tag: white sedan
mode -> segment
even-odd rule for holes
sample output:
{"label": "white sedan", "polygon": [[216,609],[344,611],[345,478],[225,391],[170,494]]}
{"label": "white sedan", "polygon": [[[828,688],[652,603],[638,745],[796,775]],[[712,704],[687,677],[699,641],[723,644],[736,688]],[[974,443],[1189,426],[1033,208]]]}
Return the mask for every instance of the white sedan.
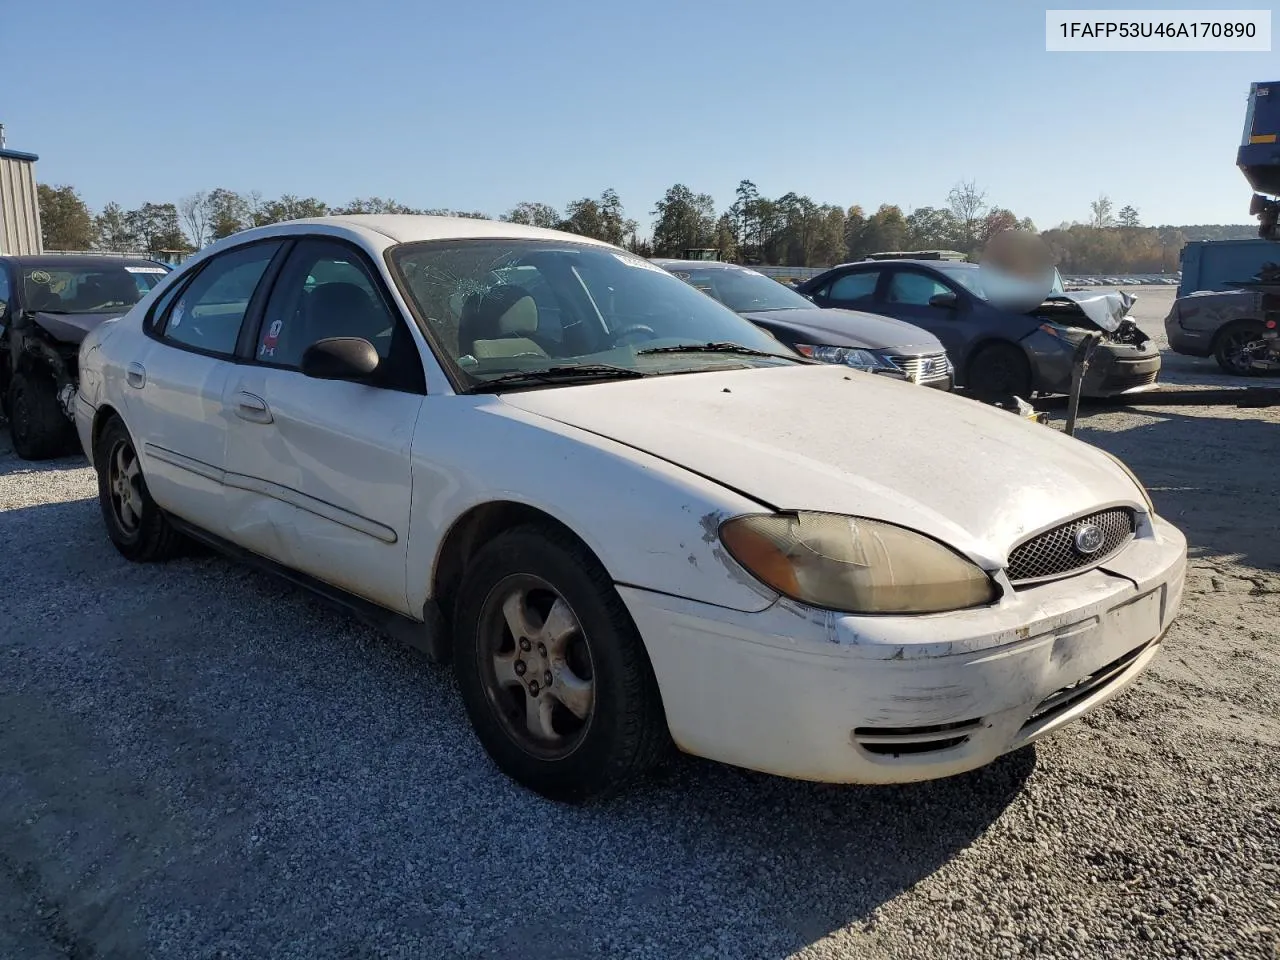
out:
{"label": "white sedan", "polygon": [[1144,488],[1120,462],[1084,443],[976,402],[802,359],[720,304],[639,257],[581,237],[496,222],[411,216],[349,216],[283,223],[227,237],[186,262],[123,318],[105,324],[83,342],[76,407],[79,436],[97,471],[106,533],[129,560],[161,560],[195,537],[324,593],[454,666],[464,705],[483,745],[502,771],[547,796],[575,800],[616,790],[650,767],[671,743],[690,753],[788,777],[843,783],[904,783],[974,769],[1073,720],[1128,686],[1150,664],[1180,604],[1186,540],[1154,511]]}

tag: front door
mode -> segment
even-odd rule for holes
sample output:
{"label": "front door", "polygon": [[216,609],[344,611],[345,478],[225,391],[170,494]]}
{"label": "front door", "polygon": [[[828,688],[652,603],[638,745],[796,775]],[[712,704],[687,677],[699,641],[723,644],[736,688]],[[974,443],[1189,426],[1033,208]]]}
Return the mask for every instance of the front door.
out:
{"label": "front door", "polygon": [[[343,242],[319,237],[301,239],[290,252],[266,304],[250,358],[236,367],[227,388],[228,440],[226,486],[230,539],[246,548],[398,612],[408,613],[405,572],[411,489],[411,446],[425,391],[421,358],[406,326],[364,254]],[[313,379],[299,370],[307,346],[328,337],[360,337],[374,344],[381,364],[368,383]]]}
{"label": "front door", "polygon": [[[970,337],[969,326],[966,322],[966,302],[958,291],[926,272],[901,266],[891,273],[883,295],[883,313],[926,330],[941,341],[949,356],[958,364],[965,353],[965,346]],[[948,294],[956,298],[952,306],[938,306],[930,303],[936,296]]]}

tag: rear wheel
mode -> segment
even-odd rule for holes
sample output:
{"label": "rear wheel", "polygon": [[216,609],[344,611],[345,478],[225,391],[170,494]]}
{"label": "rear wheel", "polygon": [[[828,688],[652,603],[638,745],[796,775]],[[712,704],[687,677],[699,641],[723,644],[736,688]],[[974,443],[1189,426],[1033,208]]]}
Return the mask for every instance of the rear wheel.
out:
{"label": "rear wheel", "polygon": [[1032,387],[1032,373],[1030,365],[1021,349],[1009,343],[993,343],[979,349],[969,362],[966,377],[966,387],[981,399],[989,400],[1015,396],[1025,400],[1030,398]]}
{"label": "rear wheel", "polygon": [[592,554],[574,538],[552,527],[526,526],[503,533],[481,549],[468,566],[454,609],[454,667],[462,698],[479,739],[498,767],[519,783],[552,799],[578,801],[614,793],[652,768],[668,745],[669,737],[657,687],[642,641],[606,572]]}
{"label": "rear wheel", "polygon": [[45,460],[71,452],[75,436],[74,424],[66,417],[58,400],[56,382],[50,377],[28,370],[15,373],[9,388],[7,407],[14,450],[25,460]]}
{"label": "rear wheel", "polygon": [[134,444],[122,421],[114,417],[104,425],[94,446],[94,463],[98,477],[100,506],[109,537],[119,552],[133,562],[149,562],[167,559],[179,553],[183,538],[172,526],[161,508],[151,499]]}
{"label": "rear wheel", "polygon": [[1219,332],[1214,343],[1214,358],[1224,372],[1238,376],[1254,376],[1264,372],[1251,364],[1254,357],[1264,355],[1263,326],[1259,321],[1247,320],[1232,323]]}

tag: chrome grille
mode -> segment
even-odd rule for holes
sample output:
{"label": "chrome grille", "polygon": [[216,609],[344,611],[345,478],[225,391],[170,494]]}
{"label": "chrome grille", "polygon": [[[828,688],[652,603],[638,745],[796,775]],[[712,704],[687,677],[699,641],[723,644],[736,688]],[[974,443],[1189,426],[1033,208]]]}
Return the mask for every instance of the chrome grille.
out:
{"label": "chrome grille", "polygon": [[949,359],[945,353],[937,353],[910,357],[892,357],[893,361],[913,383],[927,383],[945,379],[951,376],[953,371]]}
{"label": "chrome grille", "polygon": [[[1125,508],[1113,508],[1078,518],[1025,541],[1011,551],[1007,571],[1010,581],[1016,585],[1054,578],[1095,566],[1114,554],[1132,538],[1136,529],[1135,517],[1132,510]],[[1082,552],[1076,545],[1076,534],[1086,525],[1095,525],[1101,532],[1101,547],[1089,553]]]}

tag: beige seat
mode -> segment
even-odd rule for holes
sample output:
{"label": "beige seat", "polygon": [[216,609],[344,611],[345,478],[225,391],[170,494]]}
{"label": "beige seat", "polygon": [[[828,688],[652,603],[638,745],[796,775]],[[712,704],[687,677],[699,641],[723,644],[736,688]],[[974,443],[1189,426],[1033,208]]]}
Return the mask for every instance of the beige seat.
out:
{"label": "beige seat", "polygon": [[503,284],[469,298],[464,306],[459,325],[459,354],[482,359],[528,356],[547,357],[547,353],[534,339],[538,330],[538,310],[536,302],[526,289],[517,285]]}

